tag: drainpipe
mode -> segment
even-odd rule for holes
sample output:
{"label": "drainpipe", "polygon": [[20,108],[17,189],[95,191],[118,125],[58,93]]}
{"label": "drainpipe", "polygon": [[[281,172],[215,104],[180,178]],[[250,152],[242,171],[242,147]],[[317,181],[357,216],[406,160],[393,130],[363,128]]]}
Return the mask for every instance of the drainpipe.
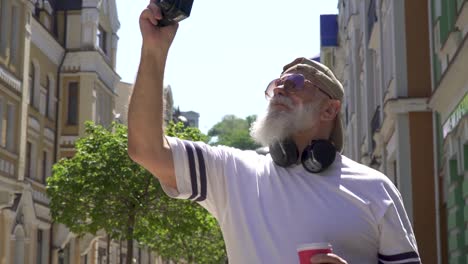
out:
{"label": "drainpipe", "polygon": [[[433,135],[433,152],[434,162],[434,191],[435,195],[436,229],[436,236],[437,258],[437,263],[442,264],[441,240],[440,219],[439,178],[438,174],[439,168],[438,154],[439,150],[438,139],[437,115],[436,111],[432,111]],[[428,13],[429,31],[430,54],[431,84],[431,88],[434,92],[436,88],[436,84],[434,68],[434,39],[432,9],[432,1],[428,0]]]}

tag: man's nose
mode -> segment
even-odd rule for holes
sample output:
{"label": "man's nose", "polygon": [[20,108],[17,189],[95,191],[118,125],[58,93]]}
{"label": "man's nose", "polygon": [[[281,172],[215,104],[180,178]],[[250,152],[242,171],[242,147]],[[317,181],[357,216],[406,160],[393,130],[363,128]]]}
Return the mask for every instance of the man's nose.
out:
{"label": "man's nose", "polygon": [[274,88],[273,92],[275,96],[278,95],[286,96],[287,94],[287,92],[283,85],[279,86],[276,86],[278,87]]}

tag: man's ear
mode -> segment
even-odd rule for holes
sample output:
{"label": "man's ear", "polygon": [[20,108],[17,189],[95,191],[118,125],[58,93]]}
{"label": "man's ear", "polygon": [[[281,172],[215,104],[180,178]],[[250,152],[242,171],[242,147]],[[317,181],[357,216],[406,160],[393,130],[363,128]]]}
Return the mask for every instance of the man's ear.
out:
{"label": "man's ear", "polygon": [[339,100],[335,100],[331,99],[333,100],[329,100],[324,104],[323,109],[321,116],[321,119],[324,121],[329,121],[334,120],[337,115],[338,115],[341,108],[341,103]]}

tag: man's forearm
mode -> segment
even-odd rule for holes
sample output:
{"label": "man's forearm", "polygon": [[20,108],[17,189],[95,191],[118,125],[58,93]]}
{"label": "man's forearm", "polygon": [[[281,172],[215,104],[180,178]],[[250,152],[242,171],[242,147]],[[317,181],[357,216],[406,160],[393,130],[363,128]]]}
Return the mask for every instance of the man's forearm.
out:
{"label": "man's forearm", "polygon": [[163,146],[163,87],[164,69],[166,61],[166,54],[160,56],[148,55],[142,51],[142,56],[137,76],[129,106],[128,120],[129,128],[128,132],[129,148],[136,148],[138,152],[154,151],[155,149]]}

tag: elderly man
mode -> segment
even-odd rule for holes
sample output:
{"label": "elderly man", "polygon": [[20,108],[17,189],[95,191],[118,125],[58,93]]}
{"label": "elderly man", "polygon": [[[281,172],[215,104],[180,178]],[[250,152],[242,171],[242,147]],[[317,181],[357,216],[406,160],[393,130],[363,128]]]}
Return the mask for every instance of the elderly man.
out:
{"label": "elderly man", "polygon": [[163,104],[162,93],[164,70],[168,52],[177,30],[178,24],[157,28],[158,20],[162,19],[160,10],[152,1],[140,16],[140,27],[143,39],[142,56],[129,111],[129,156],[153,173],[160,181],[166,193],[172,197],[192,200],[203,206],[218,220],[224,236],[230,263],[298,263],[297,246],[312,243],[328,243],[333,247],[333,253],[316,255],[310,259],[310,263],[354,263],[365,264],[388,263],[420,263],[415,239],[398,191],[388,178],[376,171],[342,156],[343,136],[340,113],[344,92],[342,86],[330,70],[320,63],[300,57],[284,67],[280,77],[270,82],[265,92],[269,105],[265,114],[257,119],[251,130],[252,137],[270,149],[269,155],[260,155],[254,152],[225,147],[213,147],[200,142],[192,142],[163,136]]}

